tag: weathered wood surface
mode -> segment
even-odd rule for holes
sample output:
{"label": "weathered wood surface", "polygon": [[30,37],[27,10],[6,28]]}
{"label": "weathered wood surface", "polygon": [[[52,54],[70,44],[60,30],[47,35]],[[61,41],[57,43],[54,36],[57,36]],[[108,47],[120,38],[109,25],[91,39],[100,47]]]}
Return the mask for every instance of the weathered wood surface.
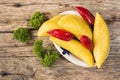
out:
{"label": "weathered wood surface", "polygon": [[[0,80],[120,80],[120,1],[118,0],[0,0]],[[77,66],[71,63],[64,59],[64,58],[60,57],[58,61],[49,68],[42,67],[39,63],[39,60],[35,56],[32,51],[33,43],[35,39],[37,39],[36,35],[37,31],[36,30],[32,30],[34,37],[35,38],[27,43],[22,43],[14,39],[12,34],[13,30],[14,30],[20,26],[27,26],[27,28],[30,28],[29,21],[30,16],[36,11],[39,11],[46,14],[49,18],[63,11],[73,9],[73,6],[77,6],[75,5],[80,5],[85,7],[92,11],[95,14],[96,11],[99,11],[103,16],[107,22],[111,33],[111,49],[108,57],[105,63],[102,67],[101,69],[93,68],[85,68]],[[45,46],[52,43],[47,39],[49,38],[43,38],[45,44],[43,45]]]}

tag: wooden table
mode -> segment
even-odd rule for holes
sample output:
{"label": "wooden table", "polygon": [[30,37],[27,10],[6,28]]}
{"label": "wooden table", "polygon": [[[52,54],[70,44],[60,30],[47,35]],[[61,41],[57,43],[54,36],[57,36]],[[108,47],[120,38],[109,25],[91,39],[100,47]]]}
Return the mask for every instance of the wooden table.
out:
{"label": "wooden table", "polygon": [[[0,80],[120,80],[120,1],[118,0],[0,0]],[[107,59],[101,69],[97,69],[96,67],[92,68],[85,68],[77,66],[69,62],[65,59],[59,56],[59,60],[52,65],[52,66],[47,68],[40,65],[39,62],[38,58],[34,55],[32,51],[33,43],[37,38],[36,34],[38,30],[32,30],[34,37],[33,39],[26,43],[23,43],[18,41],[13,38],[13,30],[17,29],[19,26],[23,26],[29,28],[31,28],[29,24],[29,20],[31,16],[35,11],[39,11],[46,14],[49,18],[50,18],[59,13],[66,10],[73,10],[73,6],[77,6],[79,5],[88,8],[91,12],[95,14],[97,11],[100,12],[105,19],[109,27],[111,35],[111,47],[109,55]],[[49,38],[42,38],[46,44],[43,45],[45,46],[52,43],[47,39]]]}

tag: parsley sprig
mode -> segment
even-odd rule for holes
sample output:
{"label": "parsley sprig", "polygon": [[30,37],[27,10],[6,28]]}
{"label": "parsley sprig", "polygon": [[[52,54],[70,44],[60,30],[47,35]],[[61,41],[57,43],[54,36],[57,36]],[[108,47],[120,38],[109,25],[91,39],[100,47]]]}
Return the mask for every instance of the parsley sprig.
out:
{"label": "parsley sprig", "polygon": [[45,49],[42,45],[42,40],[36,40],[34,43],[33,51],[35,54],[40,60],[40,62],[43,66],[48,67],[52,65],[54,61],[55,62],[58,58],[58,56],[57,51],[53,51],[51,48],[53,47],[51,46],[50,46],[46,48]]}
{"label": "parsley sprig", "polygon": [[14,30],[13,35],[14,33],[14,38],[22,42],[26,42],[32,38],[32,34],[29,29],[20,27],[16,30]]}
{"label": "parsley sprig", "polygon": [[30,19],[30,24],[32,28],[37,29],[42,25],[45,20],[45,19],[44,15],[39,12],[35,12],[31,18]]}

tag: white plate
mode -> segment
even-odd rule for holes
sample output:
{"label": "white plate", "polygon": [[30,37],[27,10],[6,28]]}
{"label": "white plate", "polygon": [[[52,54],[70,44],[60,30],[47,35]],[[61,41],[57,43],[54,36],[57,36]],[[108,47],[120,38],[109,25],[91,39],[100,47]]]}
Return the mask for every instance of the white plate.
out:
{"label": "white plate", "polygon": [[[62,48],[58,45],[54,43],[53,43],[55,47],[63,57],[64,57],[69,61],[79,66],[85,67],[89,67],[86,63],[76,57],[69,52]],[[73,11],[66,11],[59,14],[59,15],[64,14],[64,15],[68,14],[72,14],[77,15],[81,17],[77,11],[71,10]]]}

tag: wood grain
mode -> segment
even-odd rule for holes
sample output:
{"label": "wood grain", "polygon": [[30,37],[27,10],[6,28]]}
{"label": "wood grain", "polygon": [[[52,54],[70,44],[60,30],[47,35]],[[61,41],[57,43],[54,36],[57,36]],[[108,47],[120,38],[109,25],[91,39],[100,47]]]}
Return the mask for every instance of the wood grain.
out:
{"label": "wood grain", "polygon": [[[118,0],[0,0],[0,80],[120,80],[120,30],[120,9],[119,4],[120,6],[120,1]],[[29,22],[30,18],[35,11],[39,11],[43,13],[49,18],[50,18],[65,10],[73,10],[74,6],[78,6],[79,5],[87,8],[95,15],[96,11],[100,12],[106,21],[110,30],[111,36],[111,47],[109,55],[107,59],[101,69],[97,69],[96,67],[92,68],[85,68],[77,66],[67,61],[67,60],[60,56],[58,61],[54,63],[51,67],[47,68],[48,67],[42,67],[39,62],[39,59],[34,55],[32,51],[33,45],[34,40],[38,39],[37,35],[37,30],[34,30],[30,27]],[[29,28],[32,31],[34,38],[31,40],[26,43],[23,43],[18,41],[13,38],[13,31],[19,27],[22,26]],[[44,42],[44,47],[45,47],[52,43],[50,42],[48,37],[43,37],[45,38],[41,38]]]}

